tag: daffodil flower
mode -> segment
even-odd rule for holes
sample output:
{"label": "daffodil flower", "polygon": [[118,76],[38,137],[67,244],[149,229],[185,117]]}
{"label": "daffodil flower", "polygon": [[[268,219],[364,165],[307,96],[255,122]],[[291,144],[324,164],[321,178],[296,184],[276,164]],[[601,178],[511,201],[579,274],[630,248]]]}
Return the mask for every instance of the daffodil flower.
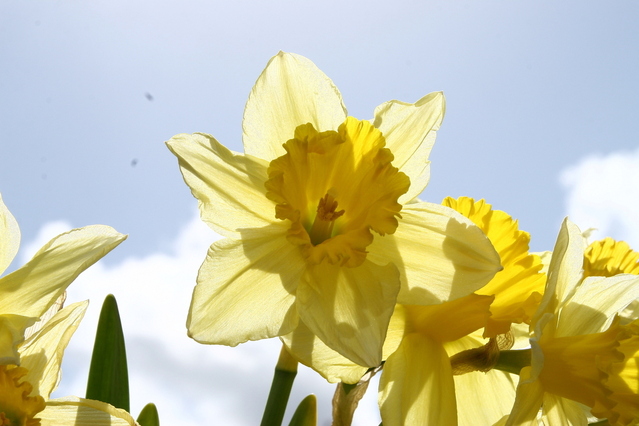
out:
{"label": "daffodil flower", "polygon": [[[540,258],[528,253],[529,234],[518,229],[517,222],[503,211],[495,210],[483,200],[477,201],[467,197],[457,199],[447,198],[443,203],[459,212],[479,226],[493,244],[500,257],[503,269],[496,274],[490,282],[473,294],[435,306],[403,305],[396,307],[396,319],[390,327],[401,326],[401,331],[390,329],[386,347],[398,347],[385,362],[380,383],[380,409],[384,425],[423,424],[492,424],[509,411],[514,399],[514,381],[510,375],[500,371],[478,372],[474,365],[461,373],[459,364],[451,365],[450,356],[482,346],[481,336],[474,335],[477,330],[484,329],[484,337],[495,338],[510,331],[511,324],[529,320],[539,303],[545,281]],[[476,363],[484,363],[482,359],[472,359]],[[400,337],[401,343],[391,341]]]}
{"label": "daffodil flower", "polygon": [[336,352],[364,367],[381,363],[383,342],[396,301],[411,300],[425,305],[462,297],[485,284],[500,268],[498,255],[476,225],[450,209],[416,200],[429,181],[428,157],[445,110],[443,94],[433,93],[412,104],[392,101],[379,105],[371,122],[348,117],[339,92],[330,79],[305,57],[281,52],[272,58],[253,88],[244,112],[243,129],[244,155],[229,151],[208,134],[176,135],[167,145],[178,158],[184,179],[199,202],[202,219],[226,238],[213,244],[199,273],[187,321],[189,335],[200,343],[235,345],[247,341],[286,335],[303,326]]}
{"label": "daffodil flower", "polygon": [[[24,341],[26,329],[37,321],[64,292],[68,285],[83,271],[101,258],[127,238],[108,226],[95,225],[69,231],[54,238],[38,251],[28,263],[0,279],[0,364],[20,364],[17,348],[20,343]],[[16,255],[20,244],[20,232],[17,222],[0,198],[0,273],[6,270]]]}
{"label": "daffodil flower", "polygon": [[127,412],[102,402],[74,397],[50,399],[50,395],[59,383],[63,352],[85,313],[89,302],[80,302],[69,306],[58,312],[20,346],[19,350],[21,361],[20,365],[0,365],[0,425],[44,426],[86,426],[99,424],[136,426],[137,424]]}
{"label": "daffodil flower", "polygon": [[617,314],[639,296],[639,276],[622,274],[609,277],[601,276],[584,276],[583,268],[586,243],[581,231],[569,221],[565,219],[552,254],[544,296],[531,324],[533,336],[530,340],[532,349],[531,366],[522,368],[514,406],[506,425],[537,425],[540,408],[546,424],[587,424],[587,416],[582,407],[588,406],[595,417],[608,418],[610,424],[635,424],[639,417],[639,383],[637,365],[639,346],[636,325],[622,326]]}

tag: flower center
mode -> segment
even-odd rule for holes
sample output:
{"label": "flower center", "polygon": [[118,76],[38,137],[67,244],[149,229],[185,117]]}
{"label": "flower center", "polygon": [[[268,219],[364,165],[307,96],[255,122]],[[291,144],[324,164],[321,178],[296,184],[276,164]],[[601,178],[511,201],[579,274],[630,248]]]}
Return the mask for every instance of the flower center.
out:
{"label": "flower center", "polygon": [[385,140],[381,132],[368,122],[349,117],[336,131],[318,132],[310,123],[296,127],[294,137],[283,145],[287,153],[271,161],[268,171],[269,178],[265,184],[268,198],[276,202],[275,214],[278,219],[291,221],[291,226],[287,235],[290,242],[299,246],[308,262],[318,264],[325,260],[331,263],[351,267],[359,266],[366,258],[366,247],[374,241],[371,230],[381,235],[395,232],[401,206],[396,200],[409,189],[410,179],[392,165],[393,155],[385,146]]}
{"label": "flower center", "polygon": [[327,193],[324,197],[319,200],[316,217],[309,232],[309,236],[313,245],[317,245],[320,244],[331,237],[334,223],[336,219],[342,216],[345,212],[344,210],[336,211],[338,203],[335,201],[334,197]]}
{"label": "flower center", "polygon": [[39,426],[41,421],[33,417],[45,408],[45,404],[44,399],[40,396],[27,396],[32,392],[33,388],[31,384],[25,381],[20,382],[20,379],[27,374],[27,369],[20,367],[8,366],[2,365],[0,368],[0,426]]}

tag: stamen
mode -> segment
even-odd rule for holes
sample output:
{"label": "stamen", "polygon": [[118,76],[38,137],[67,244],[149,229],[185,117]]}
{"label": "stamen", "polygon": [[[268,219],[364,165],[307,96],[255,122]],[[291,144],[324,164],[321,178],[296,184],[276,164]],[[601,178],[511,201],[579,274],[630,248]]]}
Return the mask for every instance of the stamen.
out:
{"label": "stamen", "polygon": [[338,204],[334,197],[328,193],[324,197],[319,200],[316,217],[309,233],[312,245],[317,245],[330,238],[331,238],[333,229],[334,221],[343,215],[345,212],[344,210],[336,211]]}

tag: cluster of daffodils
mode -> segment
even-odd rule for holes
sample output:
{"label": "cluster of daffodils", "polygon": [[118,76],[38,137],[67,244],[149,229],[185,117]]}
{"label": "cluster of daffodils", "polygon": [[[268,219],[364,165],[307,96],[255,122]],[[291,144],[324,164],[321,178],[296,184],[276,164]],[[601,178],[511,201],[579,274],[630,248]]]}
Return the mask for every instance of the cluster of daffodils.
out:
{"label": "cluster of daffodils", "polygon": [[[379,404],[383,425],[580,425],[601,421],[615,426],[639,423],[639,307],[639,255],[623,243],[608,239],[588,245],[586,236],[572,223],[564,220],[553,252],[529,253],[529,235],[507,214],[484,202],[463,197],[434,204],[417,199],[429,182],[429,156],[446,107],[442,93],[431,93],[413,104],[390,100],[375,109],[373,120],[360,120],[348,115],[337,87],[311,61],[298,55],[280,53],[271,59],[250,94],[243,118],[244,154],[230,151],[208,134],[176,135],[167,144],[177,157],[184,179],[198,201],[202,219],[225,238],[213,243],[199,272],[187,320],[188,335],[200,343],[235,346],[247,341],[278,337],[283,345],[262,425],[281,424],[290,386],[279,374],[294,374],[300,362],[337,385],[332,416],[336,425],[347,425],[372,375],[380,373]],[[290,424],[315,424],[313,406],[304,399]]]}
{"label": "cluster of daffodils", "polygon": [[[440,205],[417,199],[429,182],[429,155],[445,113],[444,95],[434,92],[411,104],[392,100],[376,107],[372,121],[348,116],[338,89],[310,60],[297,55],[280,53],[271,59],[249,96],[243,123],[244,154],[230,151],[208,134],[176,135],[167,145],[177,157],[183,177],[199,204],[202,219],[225,238],[212,244],[200,269],[187,320],[188,335],[200,343],[234,346],[250,340],[280,338],[282,349],[261,425],[281,426],[299,362],[337,385],[333,403],[333,425],[349,425],[372,376],[379,375],[379,407],[383,425],[639,425],[639,255],[625,243],[608,239],[593,242],[567,219],[563,222],[553,252],[529,253],[530,234],[520,230],[516,220],[482,200],[446,198]],[[128,384],[123,337],[115,300],[107,297],[98,328],[86,397],[50,398],[61,377],[60,368],[64,350],[87,309],[88,301],[63,307],[67,287],[79,274],[127,238],[109,227],[96,225],[73,230],[51,240],[25,265],[0,279],[0,426],[85,425],[160,426],[156,410],[150,403],[135,421],[128,413]],[[17,223],[0,198],[0,273],[8,268],[17,252],[20,238]],[[290,426],[317,424],[316,401],[311,395],[301,402],[291,419]]]}

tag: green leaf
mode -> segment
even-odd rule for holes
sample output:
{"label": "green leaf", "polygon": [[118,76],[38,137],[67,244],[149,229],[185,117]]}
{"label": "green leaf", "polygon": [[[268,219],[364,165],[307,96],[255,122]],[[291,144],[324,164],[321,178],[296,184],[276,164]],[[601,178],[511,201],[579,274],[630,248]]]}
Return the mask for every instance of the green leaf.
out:
{"label": "green leaf", "polygon": [[142,426],[158,426],[160,425],[158,412],[156,406],[152,403],[148,403],[141,411],[136,421]]}
{"label": "green leaf", "polygon": [[317,426],[317,400],[315,395],[311,394],[304,398],[301,402],[297,408],[288,426]]}
{"label": "green leaf", "polygon": [[89,374],[86,397],[92,399],[108,403],[116,407],[129,411],[129,389],[127,364],[124,337],[116,301],[114,295],[108,295],[105,299],[99,319]]}

